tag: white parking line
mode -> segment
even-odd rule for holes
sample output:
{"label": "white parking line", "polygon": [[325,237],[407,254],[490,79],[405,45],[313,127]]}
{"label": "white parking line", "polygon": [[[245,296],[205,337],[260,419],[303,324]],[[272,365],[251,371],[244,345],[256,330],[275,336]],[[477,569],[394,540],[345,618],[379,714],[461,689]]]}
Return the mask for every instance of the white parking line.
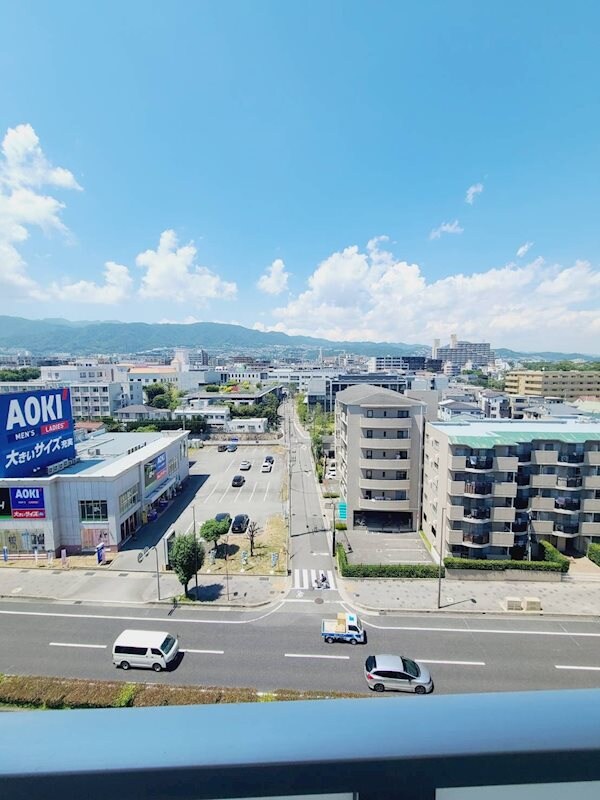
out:
{"label": "white parking line", "polygon": [[223,655],[225,651],[221,650],[213,650],[191,649],[182,649],[181,652],[183,653],[206,654],[214,654]]}
{"label": "white parking line", "polygon": [[285,653],[284,656],[291,658],[310,658],[321,659],[344,660],[349,660],[350,656],[336,655],[308,654],[303,654]]}
{"label": "white parking line", "polygon": [[441,660],[436,660],[417,658],[416,660],[423,663],[428,664],[453,665],[476,666],[486,666],[486,662],[472,661],[463,661]]}
{"label": "white parking line", "polygon": [[217,489],[219,485],[219,483],[217,482],[214,487],[204,500],[204,504],[205,502],[206,504],[212,495]]}
{"label": "white parking line", "polygon": [[255,481],[254,486],[254,487],[251,494],[250,498],[250,502],[252,501],[257,487],[257,483]]}
{"label": "white parking line", "polygon": [[85,648],[94,649],[106,649],[108,645],[94,644],[75,643],[57,642],[50,642],[48,646],[65,647]]}
{"label": "white parking line", "polygon": [[590,671],[600,671],[600,666],[586,666],[564,665],[555,665],[555,668],[561,670],[569,670]]}
{"label": "white parking line", "polygon": [[269,490],[269,482],[265,491],[263,502],[265,502],[267,498]]}

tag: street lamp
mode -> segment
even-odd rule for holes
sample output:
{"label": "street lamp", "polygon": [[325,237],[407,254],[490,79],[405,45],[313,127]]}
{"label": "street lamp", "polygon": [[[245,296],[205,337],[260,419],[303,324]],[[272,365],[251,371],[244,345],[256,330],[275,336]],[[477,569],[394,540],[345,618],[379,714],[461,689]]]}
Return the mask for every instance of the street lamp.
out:
{"label": "street lamp", "polygon": [[532,536],[531,538],[532,520],[531,511],[526,511],[527,525],[527,560],[530,561],[532,560]]}
{"label": "street lamp", "polygon": [[335,558],[336,554],[336,504],[335,499],[333,499],[332,506],[332,557]]}
{"label": "street lamp", "polygon": [[445,506],[442,510],[439,557],[438,576],[438,587],[437,608],[441,609],[441,598],[442,580],[443,564],[444,542],[445,514]]}

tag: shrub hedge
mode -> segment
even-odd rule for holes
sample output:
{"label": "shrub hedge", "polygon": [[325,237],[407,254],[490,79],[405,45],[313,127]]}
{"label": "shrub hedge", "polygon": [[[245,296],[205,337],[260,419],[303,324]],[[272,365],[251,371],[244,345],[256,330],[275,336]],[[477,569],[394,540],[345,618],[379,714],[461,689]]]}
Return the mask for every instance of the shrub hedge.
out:
{"label": "shrub hedge", "polygon": [[347,530],[347,523],[342,521],[336,521],[335,526],[336,530]]}
{"label": "shrub hedge", "polygon": [[544,556],[544,561],[525,561],[478,559],[468,559],[452,557],[447,557],[443,560],[447,569],[483,570],[488,571],[505,571],[509,569],[528,571],[560,572],[564,573],[568,572],[570,564],[569,559],[563,555],[551,544],[543,539],[539,542]]}
{"label": "shrub hedge", "polygon": [[342,545],[337,545],[338,566],[342,577],[360,578],[438,578],[439,570],[437,565],[431,564],[349,564],[346,553]]}
{"label": "shrub hedge", "polygon": [[590,543],[588,547],[588,551],[587,555],[590,560],[597,565],[600,566],[600,544],[594,543]]}
{"label": "shrub hedge", "polygon": [[[124,683],[113,681],[88,681],[72,679],[25,676],[0,676],[0,704],[29,708],[54,709],[138,707],[254,702],[265,701],[262,695],[250,688],[230,688],[187,686],[174,686]],[[353,697],[358,695],[350,693],[277,690],[269,694],[268,699],[272,701]]]}

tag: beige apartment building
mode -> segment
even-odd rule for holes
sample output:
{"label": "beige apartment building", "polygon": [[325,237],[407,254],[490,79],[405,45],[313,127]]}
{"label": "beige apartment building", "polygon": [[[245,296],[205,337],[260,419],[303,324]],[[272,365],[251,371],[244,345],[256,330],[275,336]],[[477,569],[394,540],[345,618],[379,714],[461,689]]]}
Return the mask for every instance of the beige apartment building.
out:
{"label": "beige apartment building", "polygon": [[417,529],[420,512],[420,500],[423,435],[426,405],[417,400],[412,400],[394,391],[370,385],[356,385],[339,392],[336,397],[335,415],[336,458],[342,498],[347,504],[347,521],[349,527],[367,530],[393,532],[413,531]]}
{"label": "beige apartment building", "polygon": [[562,552],[586,552],[588,543],[600,541],[600,423],[552,420],[540,421],[487,420],[470,422],[431,422],[426,424],[423,476],[422,530],[439,551],[443,537],[443,555],[473,558],[507,558],[513,546],[527,547],[528,539],[546,538]]}
{"label": "beige apartment building", "polygon": [[512,395],[538,395],[544,397],[559,397],[566,400],[574,400],[581,396],[588,395],[600,397],[600,371],[592,371],[570,370],[566,371],[520,370],[513,370],[505,376],[505,391]]}

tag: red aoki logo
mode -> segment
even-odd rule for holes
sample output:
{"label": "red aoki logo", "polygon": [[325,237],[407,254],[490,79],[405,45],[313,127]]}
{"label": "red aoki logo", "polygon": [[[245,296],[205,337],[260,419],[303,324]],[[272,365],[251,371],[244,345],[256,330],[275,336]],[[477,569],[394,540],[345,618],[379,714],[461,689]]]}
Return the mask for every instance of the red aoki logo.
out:
{"label": "red aoki logo", "polygon": [[62,392],[62,400],[65,401],[67,400],[69,390],[67,387],[63,387]]}

